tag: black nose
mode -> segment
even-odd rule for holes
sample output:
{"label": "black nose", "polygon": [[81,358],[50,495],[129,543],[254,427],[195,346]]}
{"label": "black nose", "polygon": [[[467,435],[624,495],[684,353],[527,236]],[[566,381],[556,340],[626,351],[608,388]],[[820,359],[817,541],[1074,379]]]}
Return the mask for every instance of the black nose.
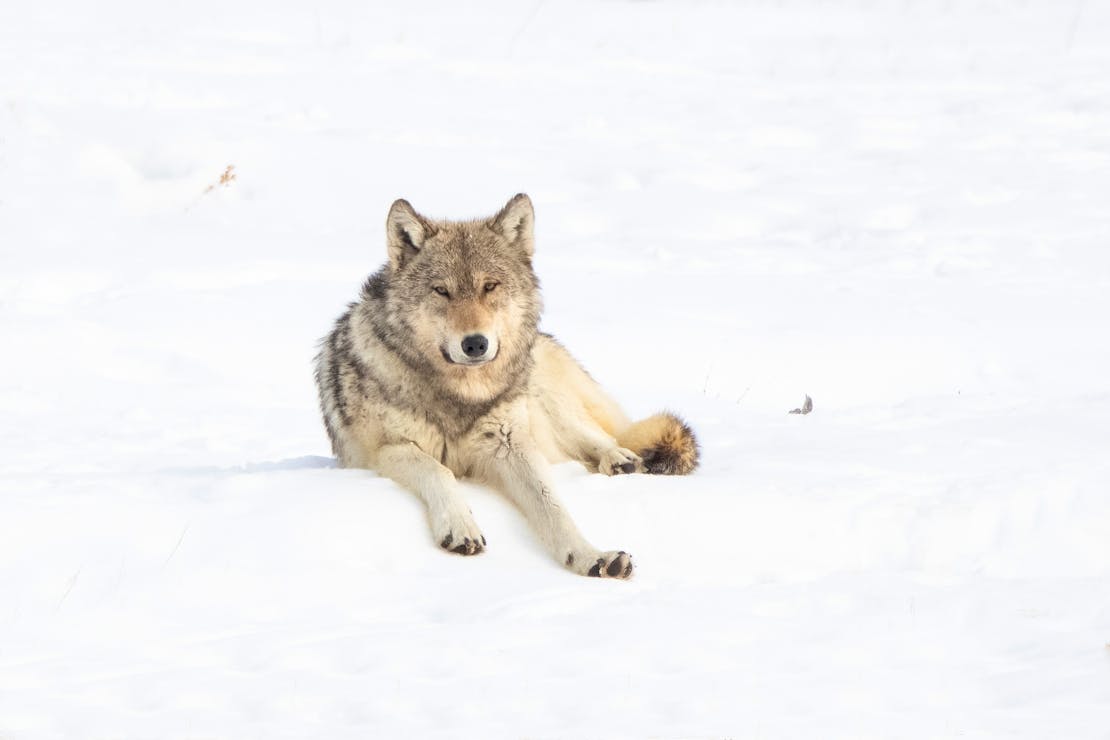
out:
{"label": "black nose", "polygon": [[478,334],[465,336],[462,342],[462,347],[463,351],[468,357],[475,358],[483,356],[486,352],[488,348],[488,341],[485,336]]}

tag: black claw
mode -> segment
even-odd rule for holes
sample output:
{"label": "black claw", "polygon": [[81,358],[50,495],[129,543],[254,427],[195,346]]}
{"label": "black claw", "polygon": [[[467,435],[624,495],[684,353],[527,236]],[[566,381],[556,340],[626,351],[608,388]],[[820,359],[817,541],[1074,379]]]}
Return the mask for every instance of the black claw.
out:
{"label": "black claw", "polygon": [[628,564],[623,574],[623,578],[628,578],[633,570],[633,566],[631,560],[629,560]]}
{"label": "black claw", "polygon": [[445,549],[449,549],[453,541],[453,535],[450,533],[448,533],[441,543],[441,547]]}
{"label": "black claw", "polygon": [[608,575],[614,577],[621,573],[622,569],[622,566],[620,561],[620,557],[615,559],[608,565],[607,570]]}
{"label": "black claw", "polygon": [[487,544],[486,538],[483,534],[481,537],[481,542],[483,547],[485,547]]}
{"label": "black claw", "polygon": [[600,569],[604,562],[603,559],[598,559],[597,563],[592,566],[588,572],[588,575],[592,577],[600,577],[601,573]]}

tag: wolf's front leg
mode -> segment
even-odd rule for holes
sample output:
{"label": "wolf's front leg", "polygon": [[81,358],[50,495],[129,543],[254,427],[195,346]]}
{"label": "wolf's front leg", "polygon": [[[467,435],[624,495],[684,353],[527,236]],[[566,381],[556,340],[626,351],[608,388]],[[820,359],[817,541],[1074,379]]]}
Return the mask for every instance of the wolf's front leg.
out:
{"label": "wolf's front leg", "polygon": [[444,549],[463,555],[477,554],[485,548],[486,541],[477,526],[469,509],[459,494],[457,482],[452,472],[412,443],[386,445],[378,450],[374,467],[378,472],[417,494],[425,502],[434,540]]}
{"label": "wolf's front leg", "polygon": [[600,551],[585,539],[555,494],[548,475],[548,463],[529,438],[525,429],[502,429],[484,432],[483,446],[489,446],[484,455],[484,476],[488,483],[506,494],[517,505],[552,556],[571,571],[582,575],[626,579],[633,573],[632,557],[624,551]]}

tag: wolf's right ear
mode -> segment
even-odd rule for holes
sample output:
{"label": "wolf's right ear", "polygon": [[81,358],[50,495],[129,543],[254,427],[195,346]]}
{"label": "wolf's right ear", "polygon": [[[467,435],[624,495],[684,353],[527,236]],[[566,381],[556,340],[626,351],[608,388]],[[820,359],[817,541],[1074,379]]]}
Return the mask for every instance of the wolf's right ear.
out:
{"label": "wolf's right ear", "polygon": [[406,200],[398,199],[391,206],[386,223],[388,253],[391,266],[395,271],[403,268],[420,250],[428,238],[434,234],[435,230],[427,220],[418,214]]}

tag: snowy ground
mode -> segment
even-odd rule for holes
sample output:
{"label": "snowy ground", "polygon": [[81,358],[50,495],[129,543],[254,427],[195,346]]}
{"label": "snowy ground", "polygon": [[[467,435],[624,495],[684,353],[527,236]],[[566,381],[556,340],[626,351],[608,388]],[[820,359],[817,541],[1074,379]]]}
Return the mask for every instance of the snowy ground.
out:
{"label": "snowy ground", "polygon": [[[1110,2],[649,2],[460,4],[240,6],[205,1],[182,4],[0,4],[0,709],[0,738],[712,737],[777,738],[1110,738]],[[665,406],[684,412],[703,439],[704,467],[691,479],[599,478],[570,465],[557,469],[562,495],[589,538],[633,553],[639,570],[631,583],[575,578],[549,561],[508,503],[477,487],[466,493],[491,546],[480,558],[449,557],[433,546],[415,499],[369,472],[335,470],[316,410],[309,369],[315,341],[384,256],[383,218],[394,197],[445,218],[488,214],[521,189],[537,203],[538,267],[547,294],[544,328],[557,334],[636,416]],[[817,406],[810,416],[787,416],[809,393]],[[206,192],[229,164],[238,177]]]}

